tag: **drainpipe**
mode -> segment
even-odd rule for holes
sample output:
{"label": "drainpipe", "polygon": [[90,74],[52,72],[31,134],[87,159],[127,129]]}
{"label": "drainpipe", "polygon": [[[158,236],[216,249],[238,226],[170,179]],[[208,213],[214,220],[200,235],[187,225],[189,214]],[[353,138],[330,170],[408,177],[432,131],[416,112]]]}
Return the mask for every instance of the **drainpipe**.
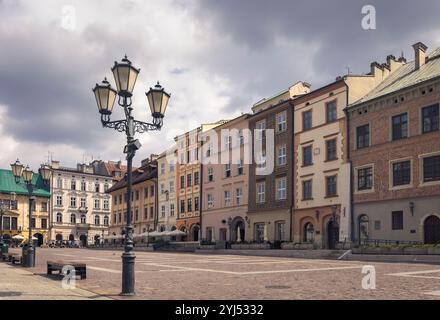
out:
{"label": "drainpipe", "polygon": [[291,168],[293,167],[294,169],[294,161],[295,161],[294,157],[295,153],[294,136],[294,105],[291,100],[290,102],[289,100],[289,104],[291,108],[291,117],[292,119],[291,124],[288,129],[292,131],[291,132],[290,136],[292,139],[292,144],[291,142],[292,149],[290,153],[291,161],[292,165],[290,167],[289,165],[289,169],[292,173],[289,180],[290,190],[291,195],[290,200],[289,213],[290,217],[289,232],[289,241],[292,242],[293,240],[293,224],[294,202],[294,194],[295,196],[294,190],[295,170],[290,169]]}
{"label": "drainpipe", "polygon": [[199,241],[203,240],[203,224],[202,226],[203,218],[202,216],[203,212],[203,162],[203,139],[201,139],[199,156],[200,160],[199,182],[199,210],[200,237]]}
{"label": "drainpipe", "polygon": [[[155,205],[154,203],[155,211],[153,223],[154,225],[154,231],[157,231],[158,217],[158,209],[159,193],[158,182],[158,178],[156,178],[155,180],[154,178],[155,190]],[[157,173],[159,169],[160,168],[157,168]]]}
{"label": "drainpipe", "polygon": [[[350,167],[349,170],[350,174],[349,185],[349,201],[350,209],[349,207],[350,213],[350,230],[349,230],[351,242],[354,243],[355,239],[354,234],[354,212],[353,189],[353,175],[352,162],[350,158],[350,146],[351,142],[350,131],[350,118],[349,113],[346,106],[344,110],[345,115],[346,119],[346,137],[347,145],[346,149],[347,157],[347,161]],[[348,89],[347,91],[347,103],[348,101]]]}

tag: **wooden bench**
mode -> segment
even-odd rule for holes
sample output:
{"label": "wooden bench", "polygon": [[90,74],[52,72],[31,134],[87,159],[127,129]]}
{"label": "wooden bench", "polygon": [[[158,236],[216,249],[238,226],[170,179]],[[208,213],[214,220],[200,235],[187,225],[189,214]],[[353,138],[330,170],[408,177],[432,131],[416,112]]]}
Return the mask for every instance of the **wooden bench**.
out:
{"label": "wooden bench", "polygon": [[86,278],[86,264],[82,263],[78,263],[65,261],[47,261],[47,275],[51,275],[53,271],[58,271],[60,275],[64,266],[70,266],[74,267],[75,271],[75,276],[79,276],[81,280]]}
{"label": "wooden bench", "polygon": [[16,263],[21,264],[22,260],[22,259],[21,255],[20,255],[16,253],[8,253],[8,261],[13,264],[15,265]]}

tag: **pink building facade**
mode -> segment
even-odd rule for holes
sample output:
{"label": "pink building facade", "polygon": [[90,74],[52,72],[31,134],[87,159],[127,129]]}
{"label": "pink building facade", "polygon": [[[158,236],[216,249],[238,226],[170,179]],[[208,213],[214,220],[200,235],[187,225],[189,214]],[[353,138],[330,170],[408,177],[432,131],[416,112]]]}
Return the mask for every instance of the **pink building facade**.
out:
{"label": "pink building facade", "polygon": [[204,136],[202,152],[203,158],[203,182],[202,222],[202,239],[210,242],[223,241],[239,242],[245,240],[246,224],[247,226],[249,165],[251,158],[249,146],[251,137],[248,127],[248,114],[244,114],[216,128]]}

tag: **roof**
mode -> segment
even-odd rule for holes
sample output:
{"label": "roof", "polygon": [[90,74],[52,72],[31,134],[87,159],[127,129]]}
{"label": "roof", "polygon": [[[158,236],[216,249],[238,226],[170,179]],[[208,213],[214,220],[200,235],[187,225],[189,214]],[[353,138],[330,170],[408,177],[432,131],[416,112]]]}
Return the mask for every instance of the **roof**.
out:
{"label": "roof", "polygon": [[440,76],[440,48],[435,48],[426,59],[426,63],[417,70],[415,70],[415,61],[412,61],[402,66],[389,76],[367,95],[353,104],[352,106],[358,105],[384,96],[429,80]]}
{"label": "roof", "polygon": [[[132,184],[133,186],[148,180],[156,179],[157,177],[157,167],[150,164],[146,165],[132,171]],[[117,182],[110,188],[106,191],[106,193],[110,193],[120,189],[126,188],[127,186],[126,174],[125,177]]]}
{"label": "roof", "polygon": [[[18,195],[28,195],[28,192],[22,177],[20,178],[20,182],[17,184],[11,170],[0,169],[0,193],[6,193],[10,194],[10,193],[14,192]],[[45,184],[42,178],[39,173],[34,173],[33,176],[32,183],[34,186],[33,195],[40,197],[50,197],[50,186]]]}

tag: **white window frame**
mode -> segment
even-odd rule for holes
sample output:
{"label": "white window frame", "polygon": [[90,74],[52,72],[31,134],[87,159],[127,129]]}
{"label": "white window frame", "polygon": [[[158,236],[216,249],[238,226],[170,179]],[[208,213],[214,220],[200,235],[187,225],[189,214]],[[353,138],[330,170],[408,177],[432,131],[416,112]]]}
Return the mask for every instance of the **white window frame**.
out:
{"label": "white window frame", "polygon": [[285,177],[280,178],[276,179],[276,199],[279,200],[286,200],[287,198],[287,178]]}

